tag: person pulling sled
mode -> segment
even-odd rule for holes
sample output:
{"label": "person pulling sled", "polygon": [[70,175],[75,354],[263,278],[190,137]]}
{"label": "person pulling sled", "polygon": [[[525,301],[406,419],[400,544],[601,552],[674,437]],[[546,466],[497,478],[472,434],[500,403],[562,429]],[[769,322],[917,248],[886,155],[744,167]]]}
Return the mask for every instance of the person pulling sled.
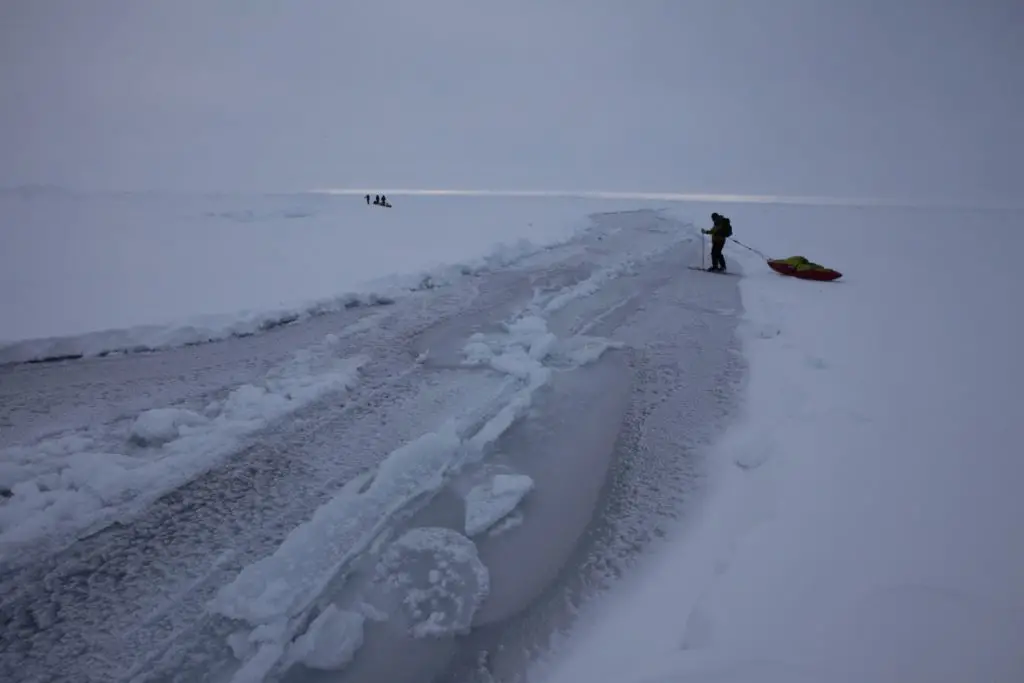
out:
{"label": "person pulling sled", "polygon": [[732,236],[732,228],[730,219],[715,212],[710,215],[714,226],[710,229],[700,231],[711,236],[711,257],[712,265],[705,270],[713,272],[724,272],[727,270],[726,263],[723,253],[724,246],[728,237]]}

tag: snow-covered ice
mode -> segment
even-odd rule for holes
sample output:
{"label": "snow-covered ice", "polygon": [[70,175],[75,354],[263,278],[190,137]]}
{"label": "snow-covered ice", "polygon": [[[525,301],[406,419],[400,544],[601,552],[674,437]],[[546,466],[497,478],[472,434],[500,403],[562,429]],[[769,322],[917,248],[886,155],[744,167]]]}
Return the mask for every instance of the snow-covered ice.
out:
{"label": "snow-covered ice", "polygon": [[[367,484],[347,487],[319,508],[309,521],[293,529],[273,553],[245,567],[231,583],[222,587],[208,606],[210,612],[248,623],[255,628],[291,621],[305,613],[348,564],[370,548],[372,543],[386,532],[394,517],[417,501],[436,492],[463,466],[482,460],[490,446],[530,407],[533,393],[548,382],[552,372],[566,371],[597,360],[614,343],[600,339],[566,340],[565,345],[548,331],[545,321],[535,316],[517,317],[505,325],[505,331],[491,335],[474,335],[465,348],[469,365],[485,365],[508,377],[491,397],[482,397],[477,410],[458,416],[393,451],[378,466]],[[424,634],[441,627],[429,613],[415,630]],[[278,652],[284,643],[278,638],[265,644]],[[416,602],[419,589],[409,590],[405,598]],[[450,542],[457,545],[456,536],[472,546],[472,542],[454,532]],[[522,489],[523,480],[517,479],[509,483]],[[409,543],[422,541],[415,534],[407,539]],[[436,539],[440,529],[426,540]],[[545,361],[559,365],[551,368]]]}
{"label": "snow-covered ice", "polygon": [[[847,273],[840,282],[823,284],[781,278],[736,243],[726,255],[742,272],[744,354],[751,367],[745,402],[736,422],[707,453],[711,487],[663,548],[607,598],[585,606],[565,650],[536,668],[552,681],[861,680],[1006,680],[1023,668],[1019,635],[1024,621],[1024,554],[1013,541],[1021,512],[1015,485],[1024,474],[1014,449],[1022,439],[1013,417],[1022,374],[1014,345],[1022,330],[1018,313],[993,306],[994,294],[1012,301],[1022,290],[1013,255],[1024,243],[1009,227],[995,253],[961,239],[962,231],[990,229],[978,216],[913,210],[761,207],[730,208],[741,241],[780,256],[800,253]],[[558,264],[562,271],[534,276],[509,317],[475,318],[438,344],[407,349],[411,366],[487,379],[471,406],[387,447],[375,467],[334,493],[306,521],[267,545],[209,593],[208,614],[237,630],[227,641],[241,662],[235,679],[257,681],[284,662],[331,670],[358,666],[365,619],[398,619],[419,637],[463,633],[509,585],[500,570],[487,575],[485,547],[531,532],[531,512],[543,493],[529,476],[501,473],[468,492],[449,529],[398,527],[464,469],[488,465],[497,443],[556,381],[624,343],[589,334],[627,304],[658,306],[675,301],[635,302],[628,291],[651,259],[689,236],[652,231],[624,253],[595,249],[583,265],[571,259],[574,246],[555,254],[523,242],[492,258],[446,266],[417,265],[372,292],[427,290],[458,282],[473,290],[484,272]],[[345,327],[294,353],[257,380],[229,386],[208,401],[167,404],[123,415],[111,423],[47,434],[40,442],[4,448],[0,462],[0,537],[6,552],[118,519],[215,464],[260,429],[331,392],[355,389],[370,355],[340,354]],[[354,604],[323,605],[324,591],[345,588],[351,564],[369,558],[376,560],[376,578]],[[963,277],[937,274],[937,264],[985,257],[994,267]],[[216,216],[249,225],[285,219],[281,213]],[[922,227],[920,231],[874,232],[880,223]],[[387,318],[386,314],[353,323],[364,332]],[[999,214],[998,223],[1015,226],[1020,216]],[[705,315],[733,315],[712,305]],[[491,599],[476,611],[489,583]],[[352,445],[339,441],[339,460]]]}
{"label": "snow-covered ice", "polygon": [[144,411],[128,425],[116,424],[43,438],[37,444],[13,446],[0,450],[0,489],[10,492],[0,509],[0,546],[5,556],[26,544],[39,545],[51,538],[59,542],[69,535],[138,510],[160,494],[173,489],[215,465],[224,456],[238,449],[248,435],[329,393],[353,388],[358,380],[359,369],[367,360],[366,356],[338,357],[334,351],[338,338],[330,336],[313,347],[296,351],[288,361],[272,369],[259,384],[245,384],[231,389],[227,395],[204,406],[202,413],[175,406]]}
{"label": "snow-covered ice", "polygon": [[517,474],[496,474],[488,481],[473,487],[467,494],[465,500],[466,505],[465,530],[468,536],[473,537],[489,529],[503,520],[517,508],[523,499],[535,486],[533,479],[527,475]]}
{"label": "snow-covered ice", "polygon": [[289,306],[253,311],[247,310],[229,314],[200,314],[176,322],[168,315],[168,323],[136,325],[58,336],[6,341],[0,340],[0,364],[77,359],[119,354],[148,352],[253,335],[284,325],[300,322],[313,317],[352,308],[389,305],[400,292],[393,291],[389,294],[370,291],[350,293]]}
{"label": "snow-covered ice", "polygon": [[[9,3],[0,10],[0,320],[0,681],[275,683],[604,683],[940,683],[1024,681],[1024,480],[1021,353],[1024,244],[1024,3],[782,2],[753,3],[464,3],[306,3],[300,12],[283,3],[136,3],[127,13],[85,3]],[[846,273],[828,285],[778,276],[742,244],[780,256],[802,254]],[[699,273],[713,210],[733,218],[729,277]]]}
{"label": "snow-covered ice", "polygon": [[0,253],[0,270],[6,283],[0,298],[0,364],[162,349],[251,334],[350,307],[385,305],[412,289],[428,288],[500,267],[572,237],[585,225],[586,208],[594,201],[555,199],[521,199],[494,213],[492,200],[407,197],[388,212],[363,205],[362,198],[313,194],[213,196],[58,192],[27,194],[0,191],[0,214],[5,218],[5,247]]}
{"label": "snow-covered ice", "polygon": [[426,434],[393,452],[382,462],[369,485],[361,492],[344,490],[316,511],[312,519],[293,530],[273,554],[244,568],[234,581],[221,589],[210,605],[211,611],[256,625],[267,623],[284,616],[289,619],[305,610],[347,561],[364,550],[383,529],[391,514],[416,496],[439,487],[447,469],[453,465],[462,442],[452,425],[445,425],[436,432]]}
{"label": "snow-covered ice", "polygon": [[[678,528],[664,549],[606,600],[588,607],[564,650],[535,666],[536,679],[552,682],[789,681],[1020,681],[1024,673],[1024,546],[1017,542],[1023,507],[1018,484],[1024,477],[1019,393],[1024,374],[1017,343],[1024,328],[1020,313],[1002,304],[1024,295],[1018,255],[1024,252],[1021,213],[964,213],[924,210],[734,207],[730,214],[740,240],[779,258],[799,253],[846,273],[836,283],[814,283],[779,276],[739,245],[729,245],[727,258],[743,266],[744,348],[751,368],[742,414],[712,450],[712,487],[697,514]],[[966,272],[949,268],[960,263],[974,264]]]}

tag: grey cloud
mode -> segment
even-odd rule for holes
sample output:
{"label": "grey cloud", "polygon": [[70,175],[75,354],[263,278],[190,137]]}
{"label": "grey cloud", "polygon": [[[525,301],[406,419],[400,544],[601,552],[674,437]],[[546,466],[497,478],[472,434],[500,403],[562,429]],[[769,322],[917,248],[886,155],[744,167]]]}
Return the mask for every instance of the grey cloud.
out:
{"label": "grey cloud", "polygon": [[356,185],[500,188],[546,188],[930,197],[957,194],[972,198],[1019,196],[1022,181],[1024,10],[1008,2],[940,3],[926,1],[834,3],[806,0],[620,3],[613,0],[497,3],[446,0],[389,2],[220,2],[128,3],[99,0],[92,2],[7,3],[1,11],[0,75],[10,96],[0,102],[0,183],[44,182],[86,187],[267,190]]}

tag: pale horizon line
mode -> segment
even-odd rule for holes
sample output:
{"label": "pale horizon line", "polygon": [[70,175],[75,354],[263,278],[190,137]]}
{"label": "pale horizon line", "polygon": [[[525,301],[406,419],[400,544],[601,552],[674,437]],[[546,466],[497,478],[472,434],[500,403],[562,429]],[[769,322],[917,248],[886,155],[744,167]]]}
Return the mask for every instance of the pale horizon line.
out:
{"label": "pale horizon line", "polygon": [[316,188],[305,192],[311,194],[358,196],[382,194],[396,196],[439,196],[530,198],[564,198],[622,200],[638,200],[676,202],[775,204],[818,206],[907,208],[935,208],[997,210],[1024,210],[1024,204],[947,200],[897,199],[887,198],[808,196],[753,194],[652,192],[588,190],[483,190],[428,188]]}
{"label": "pale horizon line", "polygon": [[1024,211],[1024,203],[1020,200],[978,200],[877,197],[842,197],[830,196],[691,192],[584,190],[483,189],[379,187],[375,188],[323,187],[310,189],[250,190],[123,189],[75,188],[49,184],[30,183],[13,186],[0,186],[0,194],[34,194],[137,195],[236,196],[291,196],[314,195],[355,196],[382,194],[400,197],[470,197],[576,199],[624,201],[655,201],[675,203],[716,203],[868,208],[893,208],[1010,211]]}

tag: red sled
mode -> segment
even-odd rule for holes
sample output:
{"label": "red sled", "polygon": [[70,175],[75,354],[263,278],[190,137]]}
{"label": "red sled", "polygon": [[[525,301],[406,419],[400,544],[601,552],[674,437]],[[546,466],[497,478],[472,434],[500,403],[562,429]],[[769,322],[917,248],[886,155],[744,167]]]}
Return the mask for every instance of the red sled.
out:
{"label": "red sled", "polygon": [[799,269],[793,265],[783,260],[768,260],[767,262],[770,268],[783,275],[795,277],[801,279],[820,281],[831,281],[842,277],[843,274],[833,269],[821,267],[815,268],[807,268]]}

